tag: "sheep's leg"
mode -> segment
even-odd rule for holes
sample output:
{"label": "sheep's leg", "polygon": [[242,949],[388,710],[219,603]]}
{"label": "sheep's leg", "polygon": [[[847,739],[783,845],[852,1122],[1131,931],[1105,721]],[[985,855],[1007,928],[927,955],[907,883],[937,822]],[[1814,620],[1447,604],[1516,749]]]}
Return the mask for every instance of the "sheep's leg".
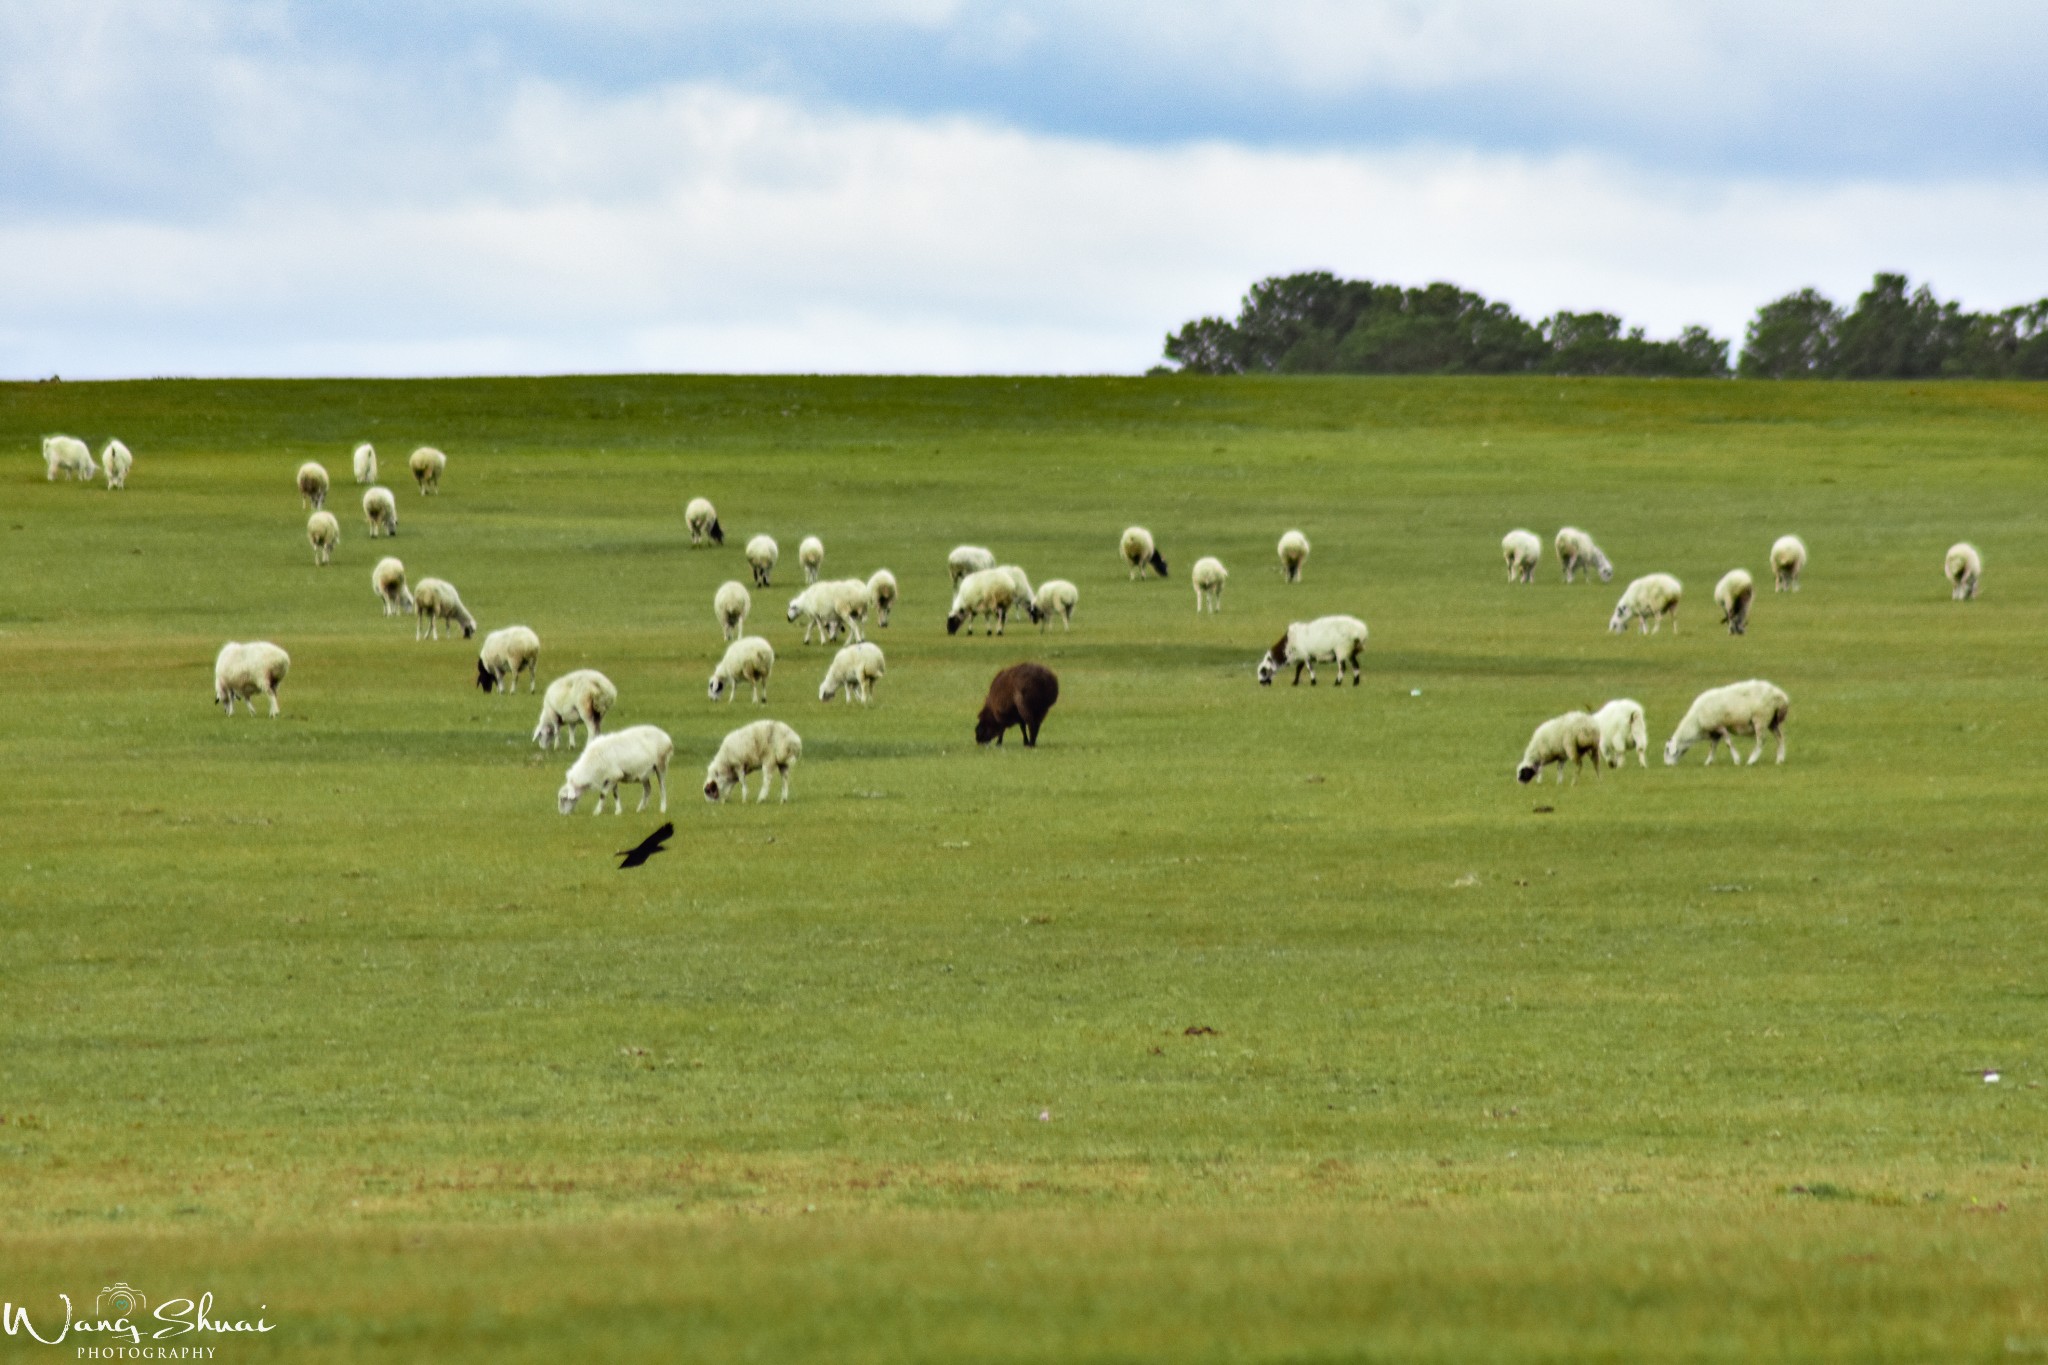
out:
{"label": "sheep's leg", "polygon": [[[1777,738],[1777,750],[1775,762],[1779,764],[1784,764],[1786,753],[1786,740],[1781,721],[1774,721],[1771,727]],[[1758,748],[1761,749],[1761,742]]]}
{"label": "sheep's leg", "polygon": [[[782,790],[781,801],[786,804],[790,798],[790,772],[789,765],[783,764],[779,769],[782,781]],[[765,800],[767,786],[766,774],[764,770],[763,796]]]}
{"label": "sheep's leg", "polygon": [[1297,661],[1295,674],[1292,685],[1299,686],[1305,665],[1305,661]]}
{"label": "sheep's leg", "polygon": [[660,800],[659,809],[662,813],[666,813],[667,807],[667,799],[665,773],[665,767],[655,769],[654,774],[660,789]]}

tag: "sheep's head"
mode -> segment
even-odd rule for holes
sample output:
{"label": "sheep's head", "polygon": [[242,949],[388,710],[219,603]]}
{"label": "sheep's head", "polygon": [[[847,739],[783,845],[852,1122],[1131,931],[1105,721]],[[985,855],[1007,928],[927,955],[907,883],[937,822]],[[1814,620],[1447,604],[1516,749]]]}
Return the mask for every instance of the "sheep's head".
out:
{"label": "sheep's head", "polygon": [[1035,600],[1031,598],[1021,599],[1021,604],[1030,621],[1035,624],[1041,622],[1046,615],[1040,608]]}
{"label": "sheep's head", "polygon": [[965,612],[955,611],[946,617],[946,629],[949,636],[957,634],[965,619]]}
{"label": "sheep's head", "polygon": [[1162,555],[1155,549],[1149,557],[1149,562],[1160,577],[1164,578],[1169,576],[1168,566]]}
{"label": "sheep's head", "polygon": [[724,535],[721,524],[715,517],[709,529],[710,537],[714,544],[723,546],[724,540]]}
{"label": "sheep's head", "polygon": [[1536,779],[1540,774],[1540,765],[1525,760],[1516,770],[1516,779],[1523,784],[1528,784]]}
{"label": "sheep's head", "polygon": [[543,747],[552,747],[556,736],[556,727],[553,716],[549,715],[538,724],[532,736],[532,742]]}
{"label": "sheep's head", "polygon": [[838,689],[832,686],[828,677],[827,683],[821,685],[819,692],[819,701],[828,702],[832,700],[834,694]]}
{"label": "sheep's head", "polygon": [[1631,616],[1627,603],[1624,601],[1616,606],[1608,624],[1609,633],[1619,633],[1626,630]]}
{"label": "sheep's head", "polygon": [[474,637],[476,630],[476,626],[473,620],[463,622],[463,637],[466,639]]}
{"label": "sheep's head", "polygon": [[568,815],[573,813],[584,789],[579,787],[572,781],[566,781],[558,792],[558,808],[561,814]]}
{"label": "sheep's head", "polygon": [[714,701],[718,700],[722,697],[729,682],[728,678],[723,673],[715,673],[709,678],[708,691],[708,698]]}
{"label": "sheep's head", "polygon": [[730,774],[719,771],[715,764],[708,772],[703,791],[707,802],[716,803],[722,801],[732,785]]}
{"label": "sheep's head", "polygon": [[476,684],[483,691],[490,694],[495,688],[496,678],[480,656],[477,662],[477,673]]}
{"label": "sheep's head", "polygon": [[1615,573],[1612,565],[1605,555],[1596,549],[1591,553],[1601,581],[1606,582],[1611,582]]}
{"label": "sheep's head", "polygon": [[1664,747],[1663,755],[1666,766],[1676,765],[1688,746],[1682,746],[1675,734]]}
{"label": "sheep's head", "polygon": [[994,741],[1000,741],[1006,727],[999,724],[991,710],[985,706],[978,716],[975,729],[975,737],[978,745],[986,745]]}
{"label": "sheep's head", "polygon": [[795,623],[804,614],[803,597],[799,596],[791,600],[787,608],[786,619],[791,623]]}

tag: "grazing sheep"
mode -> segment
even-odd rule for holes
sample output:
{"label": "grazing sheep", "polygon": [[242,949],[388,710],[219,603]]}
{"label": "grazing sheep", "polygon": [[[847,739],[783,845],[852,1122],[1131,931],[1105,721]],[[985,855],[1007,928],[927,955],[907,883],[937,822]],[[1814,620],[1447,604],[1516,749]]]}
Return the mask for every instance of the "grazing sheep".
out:
{"label": "grazing sheep", "polygon": [[1130,578],[1140,580],[1147,576],[1148,569],[1156,570],[1162,579],[1168,576],[1168,566],[1155,547],[1153,536],[1144,527],[1132,526],[1123,531],[1120,541],[1120,551],[1131,569]]}
{"label": "grazing sheep", "polygon": [[1068,580],[1054,579],[1041,583],[1034,601],[1041,631],[1045,630],[1055,615],[1062,619],[1065,630],[1071,631],[1071,618],[1077,605],[1078,595],[1076,586]]}
{"label": "grazing sheep", "polygon": [[591,739],[599,735],[603,718],[617,704],[618,690],[606,676],[593,669],[577,669],[554,680],[544,695],[538,722],[532,737],[535,745],[553,750],[558,735],[565,735],[567,747],[574,749],[577,743],[576,726],[582,725]]}
{"label": "grazing sheep", "polygon": [[1800,537],[1789,534],[1777,539],[1771,548],[1770,559],[1773,568],[1776,592],[1799,592],[1800,578],[1807,561],[1807,549]]}
{"label": "grazing sheep", "polygon": [[639,725],[592,739],[568,770],[558,796],[558,808],[563,815],[573,814],[582,795],[595,787],[599,796],[593,813],[601,816],[606,796],[612,798],[615,814],[623,814],[623,802],[617,788],[624,783],[638,783],[643,791],[635,813],[644,809],[658,783],[660,790],[660,812],[667,812],[666,770],[675,749],[669,734],[652,725]]}
{"label": "grazing sheep", "polygon": [[1664,749],[1664,763],[1674,766],[1689,748],[1703,738],[1709,740],[1708,765],[1714,761],[1716,746],[1726,741],[1732,761],[1740,762],[1732,736],[1739,734],[1755,734],[1758,743],[1747,761],[1755,765],[1764,749],[1766,730],[1778,736],[1777,763],[1785,762],[1786,747],[1783,726],[1789,714],[1789,695],[1769,682],[1755,679],[1707,690],[1695,700]]}
{"label": "grazing sheep", "polygon": [[1002,670],[993,679],[977,719],[975,733],[977,745],[987,745],[992,741],[1000,746],[1010,725],[1019,726],[1025,747],[1035,747],[1042,724],[1059,697],[1058,677],[1048,668],[1035,662],[1023,662]]}
{"label": "grazing sheep", "polygon": [[1337,686],[1342,685],[1348,663],[1353,686],[1360,684],[1362,670],[1361,659],[1369,637],[1365,622],[1349,615],[1330,615],[1307,622],[1293,622],[1260,661],[1257,673],[1259,684],[1269,686],[1281,668],[1292,665],[1294,669],[1294,685],[1299,685],[1303,669],[1307,670],[1311,685],[1318,684],[1314,665],[1319,661],[1334,661],[1337,667]]}
{"label": "grazing sheep", "polygon": [[331,512],[320,510],[312,513],[307,524],[307,538],[313,548],[315,567],[329,565],[334,548],[338,544],[340,532],[338,521]]}
{"label": "grazing sheep", "polygon": [[384,614],[388,616],[413,613],[416,602],[406,584],[406,572],[402,563],[398,558],[386,556],[377,563],[372,573],[373,589],[384,605]]}
{"label": "grazing sheep", "polygon": [[415,450],[409,458],[409,469],[415,478],[422,496],[438,493],[438,486],[447,462],[445,454],[436,448],[423,446]]}
{"label": "grazing sheep", "polygon": [[126,478],[132,467],[133,461],[132,454],[122,441],[111,438],[102,449],[101,462],[104,469],[109,490],[124,489]]}
{"label": "grazing sheep", "polygon": [[494,691],[509,693],[515,692],[518,675],[523,670],[529,674],[529,693],[537,690],[537,669],[541,643],[537,634],[528,627],[515,625],[499,629],[486,636],[478,660],[477,686],[487,693]]}
{"label": "grazing sheep", "polygon": [[754,585],[760,587],[771,586],[770,575],[779,557],[779,548],[774,540],[766,534],[759,534],[750,539],[744,549],[744,556],[751,568]]}
{"label": "grazing sheep", "polygon": [[1277,551],[1283,570],[1285,581],[1292,583],[1301,581],[1303,569],[1311,548],[1308,538],[1299,529],[1291,529],[1282,534],[1277,546]]}
{"label": "grazing sheep", "polygon": [[1615,699],[1591,714],[1600,732],[1600,756],[1611,767],[1624,766],[1626,754],[1631,746],[1636,750],[1640,766],[1647,767],[1647,732],[1645,714],[1640,704],[1631,699]]}
{"label": "grazing sheep", "polygon": [[353,468],[355,479],[358,484],[376,484],[378,476],[378,468],[376,452],[372,444],[366,442],[358,445],[353,452]]}
{"label": "grazing sheep", "polygon": [[1678,627],[1676,614],[1682,594],[1682,583],[1671,574],[1655,573],[1633,580],[1625,590],[1611,616],[1608,629],[1612,632],[1624,632],[1632,620],[1637,622],[1641,633],[1657,633],[1666,617],[1670,619],[1676,635]]}
{"label": "grazing sheep", "polygon": [[55,435],[43,438],[42,449],[46,464],[46,479],[55,482],[60,472],[76,481],[89,481],[98,477],[98,470],[93,461],[89,447],[79,439],[64,435]]}
{"label": "grazing sheep", "polygon": [[326,470],[318,462],[308,461],[297,470],[296,485],[302,496],[302,505],[318,510],[324,507],[329,488],[329,478]]}
{"label": "grazing sheep", "polygon": [[1567,526],[1557,532],[1554,544],[1566,584],[1573,583],[1575,573],[1584,570],[1589,576],[1596,571],[1602,582],[1612,581],[1614,570],[1612,564],[1590,536],[1581,530]]}
{"label": "grazing sheep", "polygon": [[1738,568],[1729,571],[1716,583],[1713,599],[1722,612],[1722,622],[1727,625],[1730,635],[1741,635],[1745,633],[1754,597],[1753,577],[1745,570]]}
{"label": "grazing sheep", "polygon": [[951,580],[956,587],[968,574],[996,567],[996,558],[991,551],[983,547],[962,544],[951,551],[948,557],[948,564]]}
{"label": "grazing sheep", "polygon": [[1198,615],[1206,611],[1212,614],[1220,610],[1220,601],[1228,576],[1228,571],[1219,559],[1206,556],[1197,560],[1192,571],[1192,580],[1196,596],[1196,608]]}
{"label": "grazing sheep", "polygon": [[1541,546],[1540,539],[1532,532],[1519,528],[1506,533],[1501,542],[1509,582],[1533,583],[1533,577],[1540,560]]}
{"label": "grazing sheep", "polygon": [[864,638],[862,626],[874,607],[873,595],[864,581],[857,579],[823,581],[811,585],[790,601],[786,617],[792,623],[804,621],[804,643],[809,643],[813,626],[818,630],[821,642],[835,638],[843,626],[856,644]]}
{"label": "grazing sheep", "polygon": [[1574,765],[1572,780],[1575,785],[1585,756],[1593,756],[1596,777],[1600,774],[1602,743],[1601,731],[1593,716],[1576,710],[1546,721],[1535,729],[1516,770],[1517,781],[1525,784],[1541,780],[1543,767],[1551,763],[1558,764],[1558,782],[1564,783],[1564,764],[1568,761]]}
{"label": "grazing sheep", "polygon": [[799,561],[807,583],[816,583],[824,555],[824,548],[821,540],[815,536],[806,536],[799,544]]}
{"label": "grazing sheep", "polygon": [[741,635],[751,607],[751,597],[744,585],[735,580],[728,580],[720,586],[714,597],[714,614],[720,625],[724,640],[731,641]]}
{"label": "grazing sheep", "polygon": [[746,779],[750,772],[761,771],[762,777],[758,801],[766,802],[772,773],[779,773],[782,779],[782,802],[788,802],[790,790],[789,769],[802,755],[802,740],[787,723],[763,719],[735,729],[727,735],[707,769],[703,791],[708,802],[719,803],[737,785],[742,803],[747,800]]}
{"label": "grazing sheep", "polygon": [[762,705],[767,699],[767,685],[775,663],[775,655],[770,642],[759,636],[742,636],[730,645],[710,676],[707,694],[712,701],[734,699],[741,682],[751,683],[754,702]]}
{"label": "grazing sheep", "polygon": [[1945,573],[1952,586],[1952,600],[1971,600],[1976,596],[1982,571],[1982,559],[1976,548],[1968,542],[1959,542],[1950,548],[1945,557]]}
{"label": "grazing sheep", "polygon": [[453,585],[441,579],[430,577],[422,580],[414,589],[416,624],[416,640],[425,637],[431,627],[431,638],[438,640],[440,623],[445,620],[451,622],[451,639],[454,625],[459,625],[464,639],[472,637],[476,629],[476,620],[463,604]]}
{"label": "grazing sheep", "polygon": [[269,642],[229,642],[217,654],[215,675],[216,701],[224,706],[229,717],[234,713],[234,702],[239,697],[247,703],[250,715],[255,713],[253,698],[259,692],[268,696],[272,718],[279,714],[278,690],[290,667],[290,656],[281,648]]}
{"label": "grazing sheep", "polygon": [[397,521],[396,499],[391,490],[380,486],[373,486],[364,493],[362,503],[371,538],[396,535]]}
{"label": "grazing sheep", "polygon": [[1009,575],[1015,588],[1015,599],[1018,603],[1035,602],[1035,591],[1026,572],[1018,564],[997,565],[999,572]]}
{"label": "grazing sheep", "polygon": [[898,594],[898,582],[892,572],[885,568],[877,570],[866,582],[875,604],[875,620],[878,627],[888,627],[891,612]]}
{"label": "grazing sheep", "polygon": [[1021,605],[1017,600],[1015,579],[1000,567],[973,572],[960,582],[946,620],[947,634],[957,634],[964,624],[969,634],[973,633],[972,624],[977,615],[995,620],[995,634],[1003,634],[1009,612],[1021,606],[1034,622],[1038,617],[1036,603],[1027,598]]}
{"label": "grazing sheep", "polygon": [[691,545],[696,546],[704,544],[707,538],[713,544],[722,546],[724,542],[724,533],[714,506],[708,499],[697,497],[691,500],[686,508],[685,518]]}
{"label": "grazing sheep", "polygon": [[862,704],[869,704],[873,684],[884,675],[886,663],[880,646],[870,642],[849,644],[838,651],[820,687],[819,700],[829,702],[835,693],[843,691],[846,702],[851,703],[857,689]]}

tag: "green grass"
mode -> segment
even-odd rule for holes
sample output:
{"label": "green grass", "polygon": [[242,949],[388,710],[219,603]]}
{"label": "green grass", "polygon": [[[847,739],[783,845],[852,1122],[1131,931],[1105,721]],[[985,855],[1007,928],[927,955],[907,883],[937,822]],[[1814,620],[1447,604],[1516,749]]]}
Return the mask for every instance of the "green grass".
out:
{"label": "green grass", "polygon": [[[154,1298],[201,1291],[279,1325],[223,1358],[553,1360],[641,1351],[709,1360],[1988,1359],[2048,1351],[2045,880],[2048,388],[1406,380],[596,379],[0,385],[13,472],[0,475],[0,1021],[0,1297],[42,1311],[123,1278]],[[535,701],[478,694],[472,644],[422,644],[379,612],[347,454],[377,441],[410,574],[451,578],[484,625],[536,628],[544,676],[596,665],[620,686],[616,724],[655,722],[675,736],[674,851],[625,876],[609,860],[656,821],[554,814],[565,757],[531,748]],[[1792,694],[1787,765],[1630,768],[1532,792],[1510,776],[1532,726],[1570,706],[1636,696],[1660,744],[1699,689],[1759,675]],[[894,568],[904,587],[874,708],[816,701],[828,654],[781,621],[803,534],[823,536],[828,574]],[[1081,588],[1074,632],[947,639],[945,552],[965,540]],[[709,703],[703,682],[721,647],[709,600],[758,529],[785,547],[752,622],[780,652],[769,708]],[[724,730],[765,712],[804,734],[791,805],[710,807],[695,790]],[[1373,631],[1362,688],[1255,687],[1254,662],[1289,619],[1355,612]],[[995,668],[1031,656],[1059,671],[1063,693],[1038,750],[974,748],[972,716]],[[225,718],[211,704],[211,658],[225,639],[276,639],[294,656],[280,720]],[[1587,526],[1620,566],[1614,585],[1507,584],[1501,533]],[[44,483],[35,437],[58,429],[136,450],[127,492]],[[1677,637],[1605,633],[1622,581],[1661,568],[1688,585]],[[308,457],[331,470],[345,537],[332,569],[313,568],[291,474]],[[1712,628],[1714,579],[1741,564],[1766,584],[1748,637]],[[1115,540],[1135,520],[1156,532],[1174,580],[1128,583]],[[1769,593],[1766,547],[1794,529],[1813,551],[1805,592]],[[1984,596],[1951,604],[1939,562],[1960,537],[1985,552]],[[1221,617],[1196,618],[1186,570],[1204,552],[1233,569]],[[680,509],[697,492],[719,504],[728,547],[689,551]],[[438,500],[404,487],[404,454],[427,441],[451,454]],[[1281,582],[1272,542],[1295,524],[1315,542],[1304,584]]]}

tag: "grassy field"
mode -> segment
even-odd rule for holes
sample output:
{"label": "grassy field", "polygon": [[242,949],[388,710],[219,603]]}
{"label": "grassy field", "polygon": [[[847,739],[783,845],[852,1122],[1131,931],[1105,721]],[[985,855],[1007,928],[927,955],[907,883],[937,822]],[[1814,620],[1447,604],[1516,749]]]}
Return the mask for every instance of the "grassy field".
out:
{"label": "grassy field", "polygon": [[[0,475],[0,845],[0,1296],[46,1320],[115,1280],[276,1325],[219,1342],[219,1359],[700,1360],[1987,1360],[2048,1353],[2048,915],[2041,836],[2048,769],[2048,387],[1498,381],[595,379],[0,385],[9,472]],[[537,702],[478,693],[472,643],[418,643],[375,602],[348,450],[378,443],[410,573],[451,578],[487,629],[519,621],[543,637],[542,677],[595,665],[621,688],[614,724],[657,723],[674,735],[674,851],[627,875],[609,859],[657,820],[555,814],[565,757],[530,746]],[[1638,697],[1658,748],[1698,690],[1757,675],[1793,697],[1786,765],[1649,767],[1532,791],[1510,776],[1533,725],[1572,706]],[[893,568],[903,590],[874,707],[818,703],[828,653],[782,621],[803,534],[823,536],[828,575]],[[1081,589],[1073,632],[947,639],[946,551],[965,540]],[[768,708],[709,703],[713,594],[761,529],[785,552],[752,622],[780,653]],[[709,807],[696,790],[724,731],[766,713],[805,737],[789,805]],[[1255,661],[1289,619],[1355,612],[1373,631],[1362,688],[1256,687]],[[1038,749],[976,750],[971,723],[989,675],[1023,657],[1057,669],[1063,693]],[[224,718],[211,703],[211,658],[224,640],[275,639],[294,658],[279,720]],[[1614,585],[1507,584],[1500,535],[1590,528],[1619,566]],[[45,483],[35,438],[59,429],[136,450],[127,492]],[[1656,569],[1686,581],[1680,634],[1610,636],[1603,625],[1625,580]],[[345,530],[334,567],[314,569],[292,471],[323,459]],[[1766,585],[1745,638],[1713,628],[1712,583],[1740,564]],[[1115,541],[1131,521],[1156,532],[1173,580],[1129,583]],[[1765,551],[1787,529],[1813,550],[1804,592],[1771,594]],[[1940,558],[1961,537],[1985,552],[1983,597],[1951,604]],[[1196,618],[1187,568],[1212,552],[1233,570],[1221,616]],[[719,504],[728,546],[690,551],[681,510],[699,492]],[[416,443],[450,452],[442,496],[421,500],[401,467]],[[1315,542],[1303,584],[1282,583],[1272,544],[1296,524]]]}

